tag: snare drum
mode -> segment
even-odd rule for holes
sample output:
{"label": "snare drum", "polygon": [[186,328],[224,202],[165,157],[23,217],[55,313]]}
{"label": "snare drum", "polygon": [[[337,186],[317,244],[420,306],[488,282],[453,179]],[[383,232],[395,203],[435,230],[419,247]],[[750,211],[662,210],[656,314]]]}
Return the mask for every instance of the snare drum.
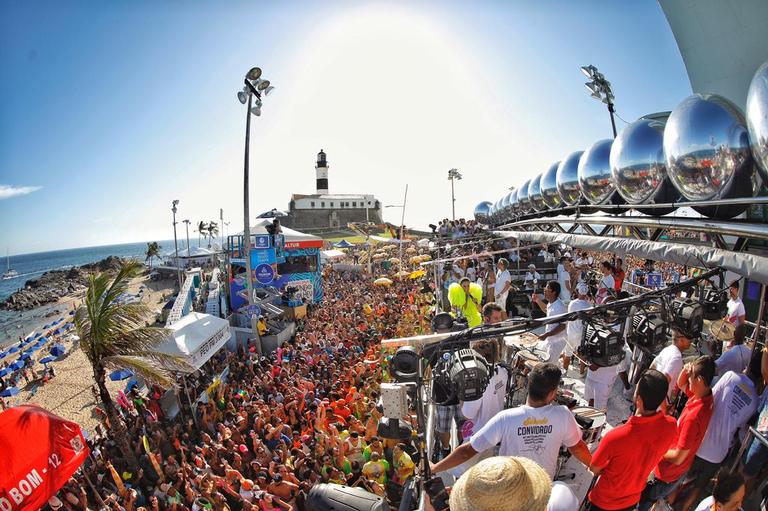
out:
{"label": "snare drum", "polygon": [[599,440],[607,421],[607,418],[605,413],[593,407],[579,406],[572,409],[573,414],[581,419],[585,419],[586,423],[591,421],[591,425],[587,427],[580,426],[583,432],[582,438],[587,445],[593,444]]}

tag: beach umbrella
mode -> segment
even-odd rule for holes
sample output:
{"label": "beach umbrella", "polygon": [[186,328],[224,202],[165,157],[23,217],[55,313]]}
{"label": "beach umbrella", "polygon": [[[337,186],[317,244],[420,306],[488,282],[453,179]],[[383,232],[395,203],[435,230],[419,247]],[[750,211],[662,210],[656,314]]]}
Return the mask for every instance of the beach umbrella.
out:
{"label": "beach umbrella", "polygon": [[41,328],[46,329],[48,328],[52,325],[50,324],[46,324]]}
{"label": "beach umbrella", "polygon": [[409,276],[410,279],[416,279],[425,275],[426,275],[426,272],[423,270],[417,270],[410,273]]}
{"label": "beach umbrella", "polygon": [[401,270],[395,274],[396,277],[401,278],[408,276],[409,276],[410,272],[403,270]]}
{"label": "beach umbrella", "polygon": [[118,381],[126,379],[131,377],[135,374],[131,371],[126,369],[119,369],[112,372],[109,376],[110,380],[114,381]]}
{"label": "beach umbrella", "polygon": [[128,383],[125,388],[126,393],[131,391],[134,387],[138,386],[138,380],[134,378],[132,378]]}
{"label": "beach umbrella", "polygon": [[379,286],[390,286],[393,282],[393,281],[385,277],[381,277],[383,278],[376,279],[373,283],[374,285]]}
{"label": "beach umbrella", "polygon": [[46,364],[51,363],[57,360],[57,357],[52,356],[48,356],[41,359],[38,362],[42,364]]}
{"label": "beach umbrella", "polygon": [[31,351],[25,351],[27,352],[23,352],[19,357],[18,360],[23,360],[27,359],[31,357],[32,353]]}
{"label": "beach umbrella", "polygon": [[24,353],[30,353],[30,354],[42,348],[42,345],[41,345],[36,344],[32,346]]}
{"label": "beach umbrella", "polygon": [[62,328],[57,328],[54,332],[54,334],[59,335],[63,333],[63,332]]}
{"label": "beach umbrella", "polygon": [[11,397],[16,395],[19,394],[20,390],[16,387],[8,387],[0,393],[0,397]]}
{"label": "beach umbrella", "polygon": [[56,344],[50,348],[50,354],[58,357],[64,354],[66,350],[63,344]]}
{"label": "beach umbrella", "polygon": [[12,372],[14,371],[7,367],[6,368],[0,369],[0,377],[3,377]]}
{"label": "beach umbrella", "polygon": [[34,337],[36,338],[41,336],[42,334],[42,332],[37,332]]}
{"label": "beach umbrella", "polygon": [[344,239],[342,239],[342,240],[338,242],[333,244],[334,247],[339,248],[349,248],[355,245],[353,245],[353,244]]}
{"label": "beach umbrella", "polygon": [[14,371],[18,370],[24,367],[24,363],[21,361],[17,360],[8,367]]}
{"label": "beach umbrella", "polygon": [[10,354],[18,352],[21,348],[19,345],[16,345],[6,352]]}

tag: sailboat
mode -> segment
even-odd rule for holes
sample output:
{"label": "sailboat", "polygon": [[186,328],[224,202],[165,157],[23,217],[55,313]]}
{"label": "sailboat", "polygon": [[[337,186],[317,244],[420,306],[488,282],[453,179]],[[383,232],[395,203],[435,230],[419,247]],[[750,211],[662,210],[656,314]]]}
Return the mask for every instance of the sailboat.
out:
{"label": "sailboat", "polygon": [[6,271],[4,272],[0,278],[2,280],[7,280],[15,278],[19,276],[19,273],[14,269],[10,268],[10,264],[9,255],[7,251],[7,266]]}

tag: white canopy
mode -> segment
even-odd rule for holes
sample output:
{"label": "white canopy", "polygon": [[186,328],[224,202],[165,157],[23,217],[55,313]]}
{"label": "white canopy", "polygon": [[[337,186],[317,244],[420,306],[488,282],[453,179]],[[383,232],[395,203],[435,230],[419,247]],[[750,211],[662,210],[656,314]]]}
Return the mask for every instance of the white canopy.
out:
{"label": "white canopy", "polygon": [[371,240],[377,242],[393,244],[403,244],[410,243],[412,240],[401,240],[394,238],[387,238],[375,235],[372,235],[368,237]]}
{"label": "white canopy", "polygon": [[340,250],[324,250],[320,252],[322,260],[331,260],[343,258],[346,254]]}
{"label": "white canopy", "polygon": [[206,314],[191,312],[168,327],[173,331],[171,336],[158,347],[157,351],[178,357],[185,361],[196,370],[200,368],[203,364],[227,342],[231,336],[228,321]]}
{"label": "white canopy", "polygon": [[[282,233],[286,242],[313,241],[323,241],[320,237],[298,231],[292,229],[284,226],[281,226]],[[250,234],[255,235],[268,234],[266,227],[267,226],[272,224],[272,219],[263,219],[261,220],[257,220],[256,223],[250,226]],[[241,236],[244,233],[240,232]]]}
{"label": "white canopy", "polygon": [[[212,257],[215,253],[215,251],[206,247],[191,246],[189,249],[185,248],[179,250],[178,255],[179,258]],[[171,251],[167,253],[166,252],[165,257],[169,257],[171,258],[175,257],[175,251]]]}

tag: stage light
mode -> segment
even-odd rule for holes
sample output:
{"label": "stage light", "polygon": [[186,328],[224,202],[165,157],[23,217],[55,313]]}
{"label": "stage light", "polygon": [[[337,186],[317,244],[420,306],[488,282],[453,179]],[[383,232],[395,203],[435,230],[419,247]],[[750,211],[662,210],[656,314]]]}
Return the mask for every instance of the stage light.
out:
{"label": "stage light", "polygon": [[246,93],[242,91],[238,91],[237,96],[241,104],[245,104],[247,103],[247,99],[248,97]]}
{"label": "stage light", "polygon": [[596,71],[595,67],[591,65],[587,66],[581,66],[580,68],[583,74],[589,78],[593,78],[594,74],[594,71]]}
{"label": "stage light", "polygon": [[390,374],[394,377],[397,382],[402,383],[410,382],[414,383],[418,381],[419,373],[419,367],[420,357],[414,348],[410,346],[403,346],[397,350],[396,354],[392,358],[390,362]]}
{"label": "stage light", "polygon": [[259,79],[262,73],[262,71],[260,67],[252,67],[248,72],[246,76],[248,80],[254,81]]}
{"label": "stage light", "polygon": [[621,332],[600,323],[587,323],[585,326],[581,344],[577,351],[580,356],[585,358],[590,362],[600,367],[607,367],[614,366],[623,360],[625,356]]}
{"label": "stage light", "polygon": [[459,400],[464,401],[473,401],[481,398],[489,382],[490,367],[486,360],[478,353],[474,350],[470,349],[463,349],[456,352],[452,355],[447,367],[447,375]]}
{"label": "stage light", "polygon": [[268,80],[259,80],[256,86],[257,90],[262,91],[269,87],[270,85],[270,81]]}
{"label": "stage light", "polygon": [[676,298],[672,303],[673,323],[680,327],[685,335],[692,339],[700,337],[703,327],[704,308],[701,303],[689,298]]}

